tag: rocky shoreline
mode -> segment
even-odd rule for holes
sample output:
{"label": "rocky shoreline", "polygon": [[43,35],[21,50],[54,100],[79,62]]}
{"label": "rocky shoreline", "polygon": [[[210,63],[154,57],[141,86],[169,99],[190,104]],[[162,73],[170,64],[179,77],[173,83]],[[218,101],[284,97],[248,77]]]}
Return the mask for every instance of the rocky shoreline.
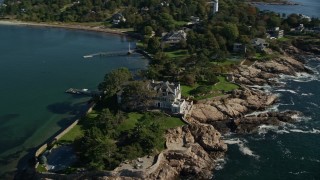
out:
{"label": "rocky shoreline", "polygon": [[203,100],[194,105],[191,115],[186,118],[188,125],[168,130],[166,134],[166,149],[156,158],[153,165],[143,170],[129,170],[125,168],[118,168],[106,176],[100,176],[99,179],[168,179],[185,178],[210,179],[212,178],[219,159],[223,158],[228,148],[222,139],[222,135],[230,132],[240,134],[257,133],[262,125],[280,126],[285,123],[292,123],[296,121],[295,117],[302,114],[296,111],[273,112],[269,112],[268,108],[277,102],[278,98],[276,95],[264,90],[262,86],[266,85],[273,86],[279,86],[277,79],[282,75],[296,76],[300,73],[312,73],[312,71],[304,66],[303,53],[291,45],[279,56],[268,61],[256,61],[247,66],[243,64],[235,68],[229,75],[233,82],[239,85],[240,88],[224,96]]}
{"label": "rocky shoreline", "polygon": [[300,73],[312,73],[311,70],[305,67],[303,58],[306,54],[290,45],[282,54],[271,60],[265,61],[256,61],[246,65],[243,63],[234,69],[229,75],[229,79],[240,86],[240,88],[222,96],[211,99],[202,100],[195,104],[191,114],[185,118],[187,125],[173,129],[169,129],[166,134],[166,149],[155,157],[144,157],[132,162],[139,162],[145,166],[142,168],[133,168],[132,164],[123,163],[113,171],[109,172],[102,172],[94,173],[90,172],[70,175],[48,174],[38,174],[36,178],[89,178],[94,177],[98,179],[172,179],[183,178],[190,179],[194,178],[201,179],[212,179],[215,169],[218,165],[219,159],[223,159],[228,148],[226,144],[222,139],[223,135],[230,132],[240,134],[257,133],[262,125],[280,126],[285,123],[293,123],[301,113],[296,111],[270,112],[267,109],[278,101],[278,96],[262,89],[264,85],[275,86],[281,85],[277,80],[282,75],[296,76]]}
{"label": "rocky shoreline", "polygon": [[[297,76],[298,73],[312,73],[312,71],[305,67],[300,51],[293,47],[289,47],[284,54],[270,60],[261,62],[256,61],[250,65],[239,65],[230,75],[234,83],[240,84],[240,88],[225,96],[199,102],[195,104],[191,116],[186,119],[191,124],[168,131],[166,137],[167,149],[164,153],[164,157],[156,171],[143,178],[150,179],[174,179],[178,177],[200,177],[203,179],[210,179],[213,175],[217,160],[223,157],[227,150],[227,146],[221,138],[221,134],[229,133],[230,132],[240,134],[257,133],[261,125],[266,125],[279,126],[285,123],[292,123],[296,121],[295,117],[302,114],[296,111],[272,112],[266,111],[269,107],[277,102],[278,98],[276,95],[257,87],[256,85],[266,85],[276,86],[280,85],[277,81],[281,74],[284,75]],[[179,149],[173,148],[178,145]],[[252,113],[257,111],[261,113]],[[171,145],[176,143],[176,146]],[[181,148],[186,148],[182,151]]]}

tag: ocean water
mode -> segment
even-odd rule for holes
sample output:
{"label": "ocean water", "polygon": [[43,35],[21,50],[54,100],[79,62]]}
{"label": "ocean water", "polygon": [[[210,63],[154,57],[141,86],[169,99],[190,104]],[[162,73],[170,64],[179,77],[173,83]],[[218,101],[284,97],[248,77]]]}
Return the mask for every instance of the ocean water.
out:
{"label": "ocean water", "polygon": [[295,110],[303,112],[303,116],[299,117],[295,117],[298,123],[288,124],[284,124],[280,127],[266,126],[261,126],[258,134],[241,136],[233,134],[225,136],[224,138],[229,148],[226,158],[222,161],[216,172],[214,179],[279,179],[320,179],[320,110],[320,95],[319,91],[320,87],[320,58],[316,59],[310,59],[308,64],[316,74],[312,75],[302,74],[298,77],[282,76],[281,81],[284,86],[271,89],[273,93],[278,93],[280,97],[279,103],[274,106],[273,111]]}
{"label": "ocean water", "polygon": [[269,10],[280,13],[280,14],[284,13],[288,15],[294,13],[298,14],[302,14],[306,15],[310,17],[315,17],[320,18],[320,2],[317,0],[292,0],[292,2],[296,2],[300,4],[298,5],[291,6],[283,5],[257,5],[258,8],[262,10]]}
{"label": "ocean water", "polygon": [[[214,179],[221,180],[221,179],[230,180],[268,180],[273,179],[312,180],[316,180],[320,179],[320,74],[320,59],[309,58],[307,65],[316,73],[312,75],[301,74],[297,77],[283,76],[280,80],[284,86],[273,88],[269,87],[267,90],[279,95],[280,99],[279,103],[268,109],[272,111],[297,110],[304,114],[300,117],[295,117],[298,122],[291,124],[284,124],[280,127],[266,126],[261,126],[258,134],[250,135],[239,135],[231,134],[224,137],[225,141],[228,145],[228,151],[225,159],[217,161],[220,163],[215,172]],[[298,6],[277,6],[271,5],[259,6],[260,8],[287,14],[295,13],[299,13],[314,17],[320,17],[320,1],[316,0],[293,0],[302,4]]]}
{"label": "ocean water", "polygon": [[106,73],[116,68],[123,67],[128,67],[131,71],[146,68],[149,62],[139,55],[106,57],[99,57],[84,59],[83,56],[92,53],[108,51],[124,51],[128,49],[128,45],[130,40],[124,37],[99,33],[51,28],[32,27],[0,25],[0,101],[0,176],[9,171],[15,170],[18,164],[23,164],[25,163],[21,158],[36,147],[43,143],[56,132],[67,125],[75,119],[77,115],[86,108],[87,97],[77,97],[63,92],[70,87],[77,88],[82,88],[95,89]]}

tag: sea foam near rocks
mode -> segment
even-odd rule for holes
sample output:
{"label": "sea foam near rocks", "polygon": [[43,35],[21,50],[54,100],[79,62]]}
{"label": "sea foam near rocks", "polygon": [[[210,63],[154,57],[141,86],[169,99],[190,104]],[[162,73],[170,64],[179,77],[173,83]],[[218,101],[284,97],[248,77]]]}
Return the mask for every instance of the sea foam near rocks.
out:
{"label": "sea foam near rocks", "polygon": [[293,90],[287,89],[279,89],[274,91],[279,92],[289,92],[293,94],[297,94],[298,93]]}
{"label": "sea foam near rocks", "polygon": [[234,144],[238,145],[240,152],[244,155],[245,155],[251,156],[257,159],[259,159],[259,156],[255,154],[254,153],[253,151],[248,148],[250,147],[245,146],[246,141],[244,140],[240,140],[239,138],[236,138],[232,139],[224,140],[225,144],[229,144],[230,145]]}
{"label": "sea foam near rocks", "polygon": [[216,163],[215,170],[219,170],[223,169],[226,163],[227,163],[227,159],[225,158],[218,158],[220,159],[216,159],[215,162]]}
{"label": "sea foam near rocks", "polygon": [[320,130],[313,128],[311,129],[313,130],[306,130],[296,129],[292,129],[289,131],[297,133],[310,134],[320,134]]}

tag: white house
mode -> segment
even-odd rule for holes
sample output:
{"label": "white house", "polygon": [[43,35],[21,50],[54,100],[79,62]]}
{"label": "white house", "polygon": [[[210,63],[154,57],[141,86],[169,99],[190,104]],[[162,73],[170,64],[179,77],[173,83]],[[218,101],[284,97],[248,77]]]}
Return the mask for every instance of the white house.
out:
{"label": "white house", "polygon": [[120,13],[117,13],[113,15],[112,18],[112,23],[116,25],[122,22],[126,22],[126,20],[124,16]]}
{"label": "white house", "polygon": [[[152,108],[162,109],[168,111],[169,111],[174,114],[185,114],[189,109],[190,111],[190,106],[192,106],[192,102],[186,101],[187,100],[181,98],[181,87],[179,83],[171,83],[167,81],[166,82],[162,81],[155,81],[153,80],[148,83],[146,88],[152,91],[155,91],[156,93],[155,97],[145,97],[148,98],[152,98],[153,100],[152,104]],[[120,105],[121,102],[121,93],[117,93],[117,100]]]}

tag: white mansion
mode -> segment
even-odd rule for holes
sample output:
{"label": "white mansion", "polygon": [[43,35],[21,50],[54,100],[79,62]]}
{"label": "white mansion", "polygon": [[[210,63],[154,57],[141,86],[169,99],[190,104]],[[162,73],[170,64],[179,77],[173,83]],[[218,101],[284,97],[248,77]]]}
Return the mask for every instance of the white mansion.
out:
{"label": "white mansion", "polygon": [[[147,84],[147,88],[152,91],[156,91],[156,97],[147,97],[153,99],[152,105],[153,107],[151,108],[156,108],[165,110],[169,111],[174,114],[184,114],[189,111],[192,105],[192,102],[189,102],[184,99],[181,99],[181,88],[179,83],[171,83],[167,81],[166,82],[162,81],[156,81],[152,80]],[[121,94],[117,94],[117,100],[120,105],[121,102]]]}

